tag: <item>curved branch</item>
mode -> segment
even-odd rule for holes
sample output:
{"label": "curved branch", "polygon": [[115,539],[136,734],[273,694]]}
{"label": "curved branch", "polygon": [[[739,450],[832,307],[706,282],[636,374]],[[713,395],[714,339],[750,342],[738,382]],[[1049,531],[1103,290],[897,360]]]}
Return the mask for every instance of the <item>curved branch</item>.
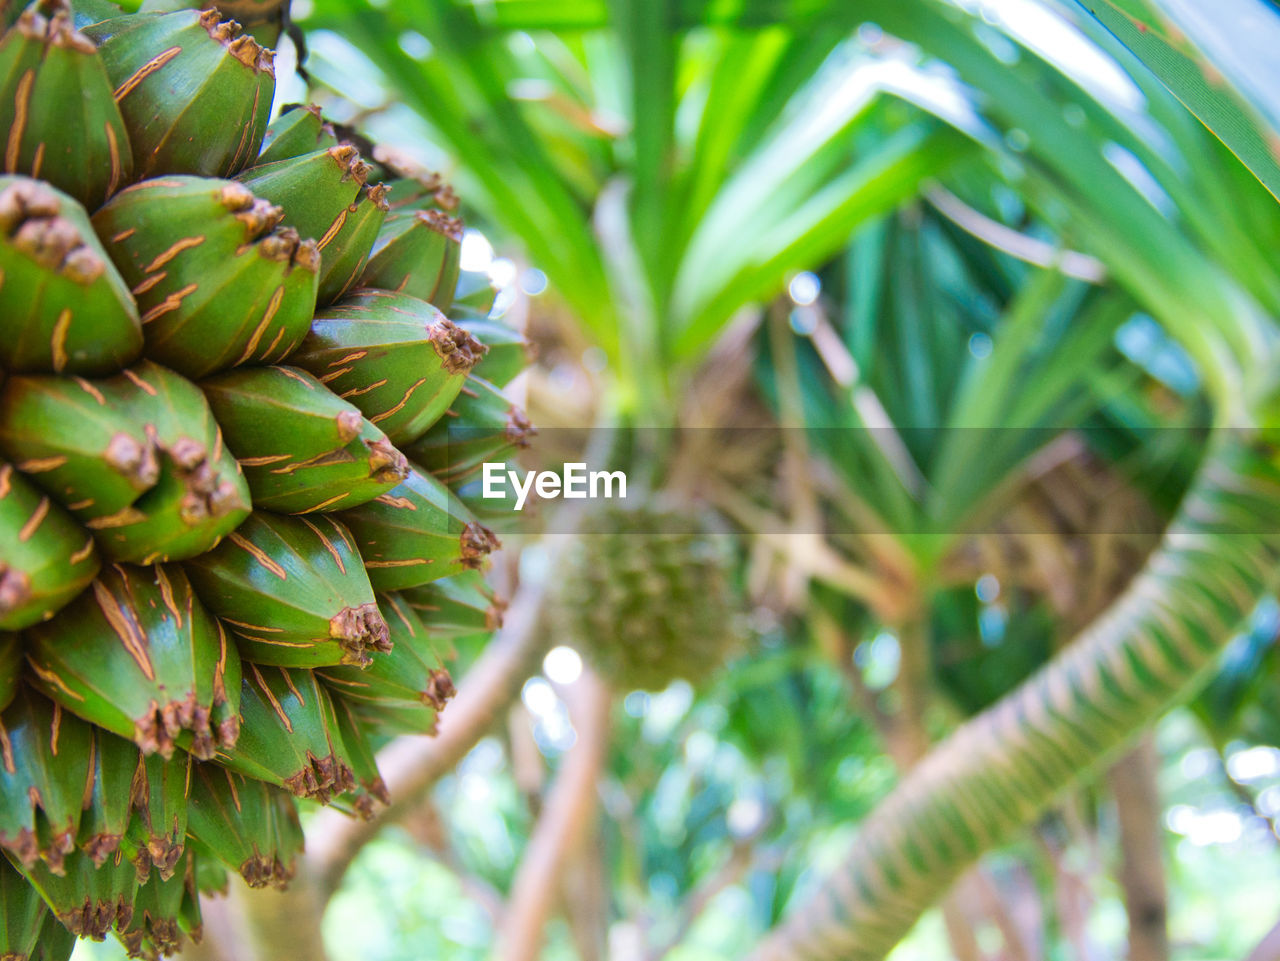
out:
{"label": "curved branch", "polygon": [[1275,451],[1232,430],[1218,436],[1163,543],[1123,597],[1087,629],[1077,641],[1014,692],[955,732],[910,772],[865,821],[851,854],[815,894],[757,947],[753,961],[879,961],[919,917],[982,852],[1007,841],[1077,779],[1107,760],[1197,681],[1242,618],[1270,586],[1280,557],[1280,475],[1271,460]]}
{"label": "curved branch", "polygon": [[543,928],[558,894],[562,873],[574,850],[588,832],[596,805],[596,787],[607,749],[610,696],[607,688],[587,670],[568,690],[570,717],[578,738],[563,761],[517,869],[493,955],[502,961],[534,961],[539,956]]}

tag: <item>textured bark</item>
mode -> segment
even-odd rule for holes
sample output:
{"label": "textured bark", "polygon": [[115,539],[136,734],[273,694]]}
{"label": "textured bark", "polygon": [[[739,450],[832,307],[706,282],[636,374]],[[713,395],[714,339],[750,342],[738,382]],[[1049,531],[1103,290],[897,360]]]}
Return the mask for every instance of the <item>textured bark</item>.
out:
{"label": "textured bark", "polygon": [[1128,961],[1167,961],[1169,954],[1167,923],[1168,904],[1163,849],[1162,809],[1157,786],[1158,757],[1152,736],[1148,734],[1119,762],[1108,771],[1108,781],[1115,800],[1120,836],[1121,860],[1119,879],[1123,889],[1129,927],[1128,940]]}

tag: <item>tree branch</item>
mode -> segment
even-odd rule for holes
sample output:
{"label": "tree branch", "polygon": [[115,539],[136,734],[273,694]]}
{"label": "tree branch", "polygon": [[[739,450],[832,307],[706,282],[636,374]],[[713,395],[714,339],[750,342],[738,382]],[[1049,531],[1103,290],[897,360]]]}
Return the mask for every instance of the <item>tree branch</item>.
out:
{"label": "tree branch", "polygon": [[565,866],[574,850],[588,832],[596,808],[597,784],[607,749],[610,696],[608,689],[588,670],[568,689],[570,717],[578,738],[562,762],[516,872],[503,921],[496,940],[495,957],[507,961],[534,961],[539,955],[544,925],[553,908]]}
{"label": "tree branch", "polygon": [[1122,859],[1118,877],[1123,889],[1129,927],[1128,961],[1167,961],[1169,954],[1167,923],[1167,894],[1163,856],[1163,828],[1161,824],[1161,807],[1157,785],[1158,759],[1153,738],[1149,733],[1118,763],[1109,770],[1108,779],[1116,804]]}

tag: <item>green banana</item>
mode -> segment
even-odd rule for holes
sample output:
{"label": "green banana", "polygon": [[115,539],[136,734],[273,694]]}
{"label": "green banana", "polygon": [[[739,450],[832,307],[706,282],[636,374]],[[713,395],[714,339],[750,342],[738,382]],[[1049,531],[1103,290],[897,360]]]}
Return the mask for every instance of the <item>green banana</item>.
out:
{"label": "green banana", "polygon": [[446,484],[451,484],[474,473],[486,462],[504,461],[511,450],[526,448],[536,432],[522,409],[508,401],[494,385],[473,375],[466,382],[446,414],[420,438],[403,446],[406,455]]}
{"label": "green banana", "polygon": [[217,11],[182,10],[175,13],[119,17],[83,29],[96,41],[132,146],[135,178],[144,179],[156,173],[222,177],[235,174],[257,156],[269,118],[275,85],[273,53],[239,31],[236,21],[224,21]]}
{"label": "green banana", "polygon": [[478,271],[460,270],[448,316],[455,321],[468,320],[479,320],[487,318],[493,307],[497,292],[486,272]]}
{"label": "green banana", "polygon": [[218,757],[219,763],[236,772],[283,787],[298,797],[312,798],[322,803],[356,788],[354,777],[337,724],[332,701],[313,672],[252,664],[248,665],[241,697],[243,732],[236,746]]}
{"label": "green banana", "polygon": [[26,9],[0,43],[0,129],[6,130],[3,170],[7,173],[21,172],[45,180],[94,209],[122,186],[132,181],[133,164],[128,135],[105,68],[93,41],[75,30],[70,4],[64,0],[41,0]]}
{"label": "green banana", "polygon": [[236,701],[241,670],[237,649],[223,628],[200,606],[182,569],[169,564],[144,568],[114,564],[103,571],[90,590],[66,607],[56,618],[28,630],[28,659],[39,687],[69,711],[136,743],[143,753],[171,757],[179,745],[203,760],[234,743],[238,732]]}
{"label": "green banana", "polygon": [[294,876],[296,859],[303,846],[303,834],[293,799],[279,788],[254,778],[235,773],[220,765],[198,763],[193,768],[189,801],[188,828],[205,860],[219,862],[236,871],[252,889],[267,886],[283,889]]}
{"label": "green banana", "polygon": [[441,417],[460,391],[466,376],[485,351],[479,343],[428,303],[406,295],[371,289],[359,289],[339,304],[319,311],[305,340],[290,362],[311,372],[334,392],[353,403],[396,444],[415,439]]}
{"label": "green banana", "polygon": [[100,941],[113,931],[123,932],[133,919],[133,903],[140,883],[134,866],[118,854],[98,866],[85,852],[73,851],[67,856],[64,873],[54,873],[44,862],[21,868],[28,882],[36,889],[51,908],[58,921],[75,936]]}
{"label": "green banana", "polygon": [[48,618],[79,594],[96,577],[100,564],[92,537],[75,523],[65,512],[6,463],[0,462],[0,630],[18,630]]}
{"label": "green banana", "polygon": [[377,591],[394,591],[416,586],[483,566],[490,551],[500,546],[498,539],[485,527],[475,522],[460,501],[441,482],[412,466],[408,478],[394,489],[357,508],[341,512],[340,517],[352,534],[363,558],[370,582]]}
{"label": "green banana", "polygon": [[373,654],[391,649],[387,625],[380,614],[355,545],[346,529],[329,515],[317,515],[314,519],[256,512],[218,547],[188,562],[187,571],[204,604],[234,630],[246,658],[261,664],[308,667],[342,664],[367,665]]}
{"label": "green banana", "polygon": [[112,372],[133,361],[142,350],[142,325],[132,296],[95,234],[85,210],[70,197],[43,183],[17,176],[0,176],[0,286],[6,298],[5,336],[0,339],[0,364],[12,372],[46,372],[91,375]]}
{"label": "green banana", "polygon": [[136,298],[146,336],[148,357],[195,379],[235,365],[278,362],[299,345],[308,330],[315,305],[321,258],[314,240],[300,240],[296,229],[278,227],[283,212],[235,181],[180,176],[145,181],[120,192],[93,216],[93,225]]}
{"label": "green banana", "polygon": [[205,380],[201,385],[230,450],[239,460],[257,508],[277,512],[302,514],[358,505],[390,489],[408,476],[407,460],[356,407],[334,395],[308,373],[292,367],[240,368]]}
{"label": "green banana", "polygon": [[40,935],[49,911],[41,897],[4,858],[0,856],[0,958],[24,961],[34,955],[38,947]]}
{"label": "green banana", "polygon": [[43,862],[54,875],[64,873],[66,858],[74,852],[81,818],[82,803],[90,775],[91,727],[24,684],[0,717],[0,826],[0,845],[24,872]]}

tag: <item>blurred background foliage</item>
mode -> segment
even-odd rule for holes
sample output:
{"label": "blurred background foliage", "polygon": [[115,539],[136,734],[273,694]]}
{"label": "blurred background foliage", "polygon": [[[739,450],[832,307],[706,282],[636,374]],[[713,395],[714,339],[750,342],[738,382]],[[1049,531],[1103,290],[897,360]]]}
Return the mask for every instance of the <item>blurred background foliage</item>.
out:
{"label": "blurred background foliage", "polygon": [[[554,873],[543,949],[511,950],[509,902],[557,779],[586,738],[574,724],[581,660],[559,637],[484,739],[358,854],[333,894],[322,922],[330,954],[371,959],[521,957],[689,961],[740,958],[839,860],[864,818],[932,744],[1039,670],[1119,596],[1157,543],[1201,460],[1209,428],[1234,423],[1273,387],[1274,318],[1280,314],[1278,170],[1280,16],[1261,0],[1233,0],[1214,12],[1190,0],[855,0],[294,0],[292,14],[307,36],[309,81],[282,73],[280,100],[308,100],[444,174],[464,199],[466,264],[502,287],[495,310],[524,329],[540,360],[517,388],[542,428],[611,424],[705,428],[676,449],[638,452],[654,481],[715,510],[734,536],[744,647],[715,677],[654,692],[616,690],[606,748],[589,793],[598,809]],[[1126,760],[1064,796],[1012,846],[988,853],[892,957],[1077,961],[1279,957],[1280,608],[1266,600],[1233,640],[1198,695],[1162,719]],[[528,535],[493,576],[500,592],[555,576],[555,549]],[[480,655],[459,641],[458,676]]]}

